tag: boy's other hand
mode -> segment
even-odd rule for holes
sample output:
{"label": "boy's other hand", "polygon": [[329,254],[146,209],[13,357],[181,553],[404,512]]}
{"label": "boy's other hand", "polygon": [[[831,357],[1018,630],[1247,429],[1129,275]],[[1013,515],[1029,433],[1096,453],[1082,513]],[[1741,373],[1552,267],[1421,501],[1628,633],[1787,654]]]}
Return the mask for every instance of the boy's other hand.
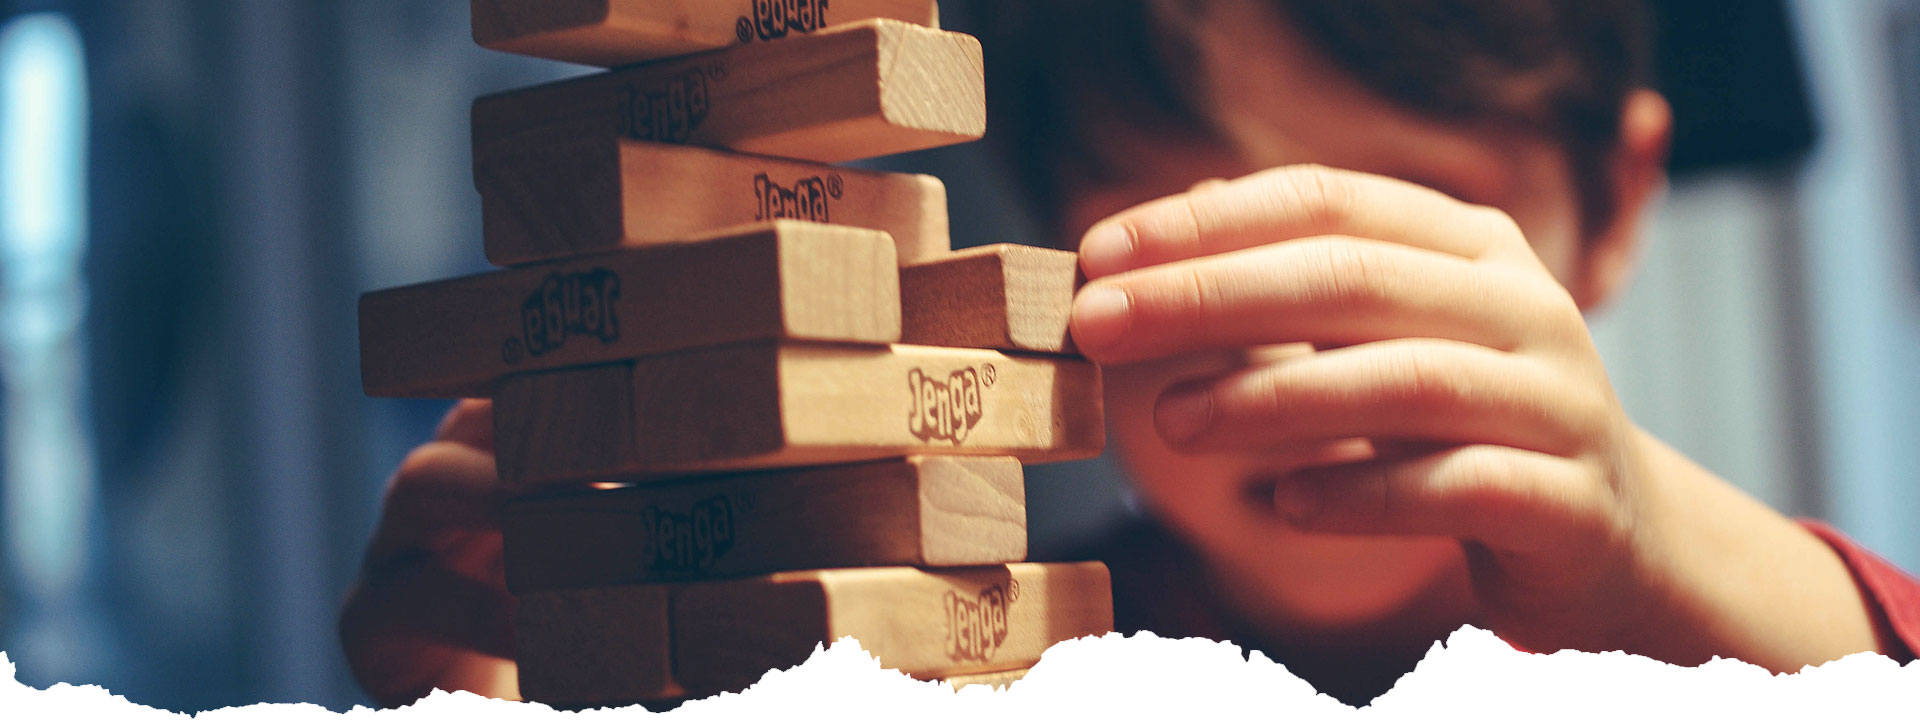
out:
{"label": "boy's other hand", "polygon": [[513,661],[512,600],[505,587],[502,560],[501,515],[504,499],[494,464],[491,403],[472,399],[456,405],[431,441],[411,452],[387,488],[381,519],[369,545],[359,579],[348,596],[338,627],[349,663],[360,684],[376,701],[389,708],[410,703],[435,690],[464,690],[491,697],[518,699],[516,667]]}
{"label": "boy's other hand", "polygon": [[1752,549],[1773,548],[1816,567],[1818,582],[1849,582],[1829,550],[1798,527],[1725,486],[1633,426],[1616,399],[1579,307],[1507,214],[1396,179],[1311,166],[1291,166],[1207,186],[1127,210],[1092,227],[1081,247],[1088,283],[1076,299],[1071,330],[1081,352],[1103,365],[1129,364],[1215,350],[1307,342],[1322,350],[1175,385],[1159,397],[1152,419],[1164,441],[1183,452],[1260,454],[1365,439],[1396,449],[1358,462],[1299,470],[1280,480],[1272,504],[1278,515],[1306,531],[1354,535],[1443,536],[1462,540],[1476,593],[1492,629],[1531,649],[1629,650],[1677,661],[1703,661],[1715,653],[1795,670],[1797,657],[1828,657],[1845,646],[1824,625],[1788,639],[1819,647],[1760,647],[1748,640],[1777,608],[1755,605],[1731,593],[1773,591],[1779,570]]}

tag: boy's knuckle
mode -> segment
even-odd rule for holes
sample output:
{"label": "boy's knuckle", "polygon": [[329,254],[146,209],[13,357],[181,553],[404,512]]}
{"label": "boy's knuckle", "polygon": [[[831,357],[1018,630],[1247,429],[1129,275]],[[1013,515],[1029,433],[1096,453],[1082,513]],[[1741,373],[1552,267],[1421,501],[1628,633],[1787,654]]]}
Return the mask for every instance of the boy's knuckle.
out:
{"label": "boy's knuckle", "polygon": [[491,421],[491,405],[488,401],[477,399],[463,399],[455,404],[442,421],[435,436],[445,438],[449,433],[476,423]]}
{"label": "boy's knuckle", "polygon": [[396,472],[389,491],[407,484],[442,474],[457,461],[457,454],[463,451],[455,444],[442,441],[435,441],[416,447],[403,458]]}
{"label": "boy's knuckle", "polygon": [[1517,464],[1510,455],[1485,446],[1476,446],[1463,449],[1455,459],[1460,476],[1459,483],[1475,499],[1484,501],[1492,499],[1501,489],[1510,485],[1519,474]]}
{"label": "boy's knuckle", "polygon": [[1167,319],[1167,330],[1174,331],[1190,328],[1196,323],[1205,323],[1220,305],[1219,288],[1199,267],[1185,267],[1172,276],[1172,294],[1176,300],[1172,305],[1173,313]]}
{"label": "boy's knuckle", "polygon": [[1297,204],[1306,225],[1326,231],[1345,226],[1355,215],[1358,191],[1351,176],[1346,172],[1319,165],[1295,165],[1282,175],[1285,198]]}
{"label": "boy's knuckle", "polygon": [[1404,407],[1409,412],[1423,413],[1438,412],[1458,404],[1470,391],[1460,374],[1452,371],[1444,362],[1429,354],[1403,350],[1390,357],[1388,371],[1392,379],[1389,385],[1392,404]]}
{"label": "boy's knuckle", "polygon": [[1508,213],[1496,207],[1485,205],[1473,205],[1473,209],[1478,217],[1483,232],[1490,240],[1510,245],[1517,242],[1522,244],[1526,243],[1524,231],[1515,219]]}
{"label": "boy's knuckle", "polygon": [[1391,288],[1398,273],[1393,265],[1380,256],[1351,243],[1337,242],[1325,242],[1320,244],[1324,291],[1326,298],[1338,309],[1357,311],[1377,310],[1387,305],[1392,296]]}

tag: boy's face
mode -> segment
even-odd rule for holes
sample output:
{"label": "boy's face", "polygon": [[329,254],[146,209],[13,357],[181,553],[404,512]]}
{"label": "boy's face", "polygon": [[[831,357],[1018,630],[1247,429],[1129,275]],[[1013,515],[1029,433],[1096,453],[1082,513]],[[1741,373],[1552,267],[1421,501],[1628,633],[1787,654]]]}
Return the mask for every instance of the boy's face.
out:
{"label": "boy's face", "polygon": [[[1310,163],[1397,177],[1441,190],[1469,202],[1499,207],[1515,218],[1546,265],[1565,283],[1579,277],[1582,259],[1578,197],[1565,156],[1550,142],[1490,130],[1439,125],[1379,98],[1314,53],[1253,3],[1217,3],[1200,25],[1200,46],[1215,121],[1224,131],[1223,143],[1177,145],[1115,125],[1093,131],[1119,157],[1129,158],[1129,180],[1072,192],[1064,211],[1075,238],[1094,222],[1134,204],[1180,192],[1209,179],[1235,177],[1274,166]],[[1173,383],[1270,360],[1305,348],[1272,347],[1107,368],[1107,403],[1111,432],[1140,494],[1162,519],[1204,551],[1218,572],[1266,579],[1258,595],[1279,599],[1285,607],[1261,609],[1321,625],[1355,622],[1388,613],[1436,583],[1458,578],[1464,564],[1456,542],[1449,539],[1337,538],[1300,534],[1271,513],[1270,478],[1296,467],[1360,459],[1375,450],[1363,440],[1327,450],[1321,457],[1239,454],[1182,455],[1161,439],[1153,423],[1155,401]]]}

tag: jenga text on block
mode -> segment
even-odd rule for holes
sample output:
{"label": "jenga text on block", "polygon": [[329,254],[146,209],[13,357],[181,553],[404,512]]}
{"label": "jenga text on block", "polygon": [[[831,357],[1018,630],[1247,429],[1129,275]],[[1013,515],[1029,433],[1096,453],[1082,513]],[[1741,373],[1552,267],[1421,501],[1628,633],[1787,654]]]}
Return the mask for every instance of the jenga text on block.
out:
{"label": "jenga text on block", "polygon": [[901,264],[925,262],[946,254],[950,248],[945,186],[933,176],[868,171],[691,147],[597,136],[539,141],[532,137],[501,141],[494,151],[477,160],[474,177],[482,199],[486,256],[492,264],[510,266],[613,249],[669,242],[731,226],[787,219],[882,230],[893,236]]}
{"label": "jenga text on block", "polygon": [[985,131],[984,82],[978,41],[967,36],[889,20],[872,20],[773,43],[762,43],[631,67],[484,97],[473,105],[472,128],[477,166],[505,139],[536,132],[551,137],[622,136],[645,141],[693,144],[817,162],[842,162],[977,140]]}
{"label": "jenga text on block", "polygon": [[602,67],[613,67],[739,45],[779,40],[861,20],[886,18],[938,28],[938,8],[936,0],[471,0],[473,39],[484,47],[505,52]]}
{"label": "jenga text on block", "polygon": [[1009,355],[995,351],[914,346],[868,347],[789,342],[756,342],[640,359],[632,363],[506,377],[495,393],[496,450],[502,479],[520,487],[584,482],[639,475],[679,474],[753,468],[831,464],[919,454],[1006,455],[1030,463],[1095,457],[1105,445],[1099,368],[1082,358]]}
{"label": "jenga text on block", "polygon": [[907,568],[883,568],[807,571],[676,587],[672,611],[677,677],[687,688],[702,692],[745,688],[769,670],[790,667],[808,659],[817,645],[852,636],[885,667],[925,679],[1028,668],[1056,642],[1112,631],[1110,576],[1100,563],[1022,564],[988,568],[930,571]]}
{"label": "jenga text on block", "polygon": [[485,396],[501,375],[598,363],[751,339],[780,338],[886,343],[899,338],[898,270],[893,241],[883,232],[781,220],[688,242],[621,250],[550,265],[498,272],[371,293],[362,297],[359,309],[363,383],[368,394],[381,396],[456,397]]}
{"label": "jenga text on block", "polygon": [[1013,458],[925,456],[868,463],[731,475],[519,499],[508,503],[505,522],[506,570],[509,587],[518,592],[758,574],[787,570],[894,565],[937,567],[992,565],[1023,561],[1026,553],[1026,510],[1022,467]]}

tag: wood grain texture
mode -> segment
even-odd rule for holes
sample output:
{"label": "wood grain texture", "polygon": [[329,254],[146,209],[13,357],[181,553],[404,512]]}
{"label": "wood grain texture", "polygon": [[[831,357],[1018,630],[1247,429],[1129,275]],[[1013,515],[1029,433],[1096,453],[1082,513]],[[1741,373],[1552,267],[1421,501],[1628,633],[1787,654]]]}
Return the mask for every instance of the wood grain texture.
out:
{"label": "wood grain texture", "polygon": [[470,7],[474,40],[484,47],[505,52],[602,67],[611,67],[729,47],[737,44],[767,42],[865,19],[886,18],[938,28],[938,4],[933,0],[619,0],[472,0]]}
{"label": "wood grain texture", "polygon": [[741,469],[836,464],[920,454],[1014,456],[1027,463],[1080,459],[1097,455],[1105,444],[1099,368],[1079,358],[1007,355],[996,351],[915,346],[867,347],[785,342],[756,342],[641,359],[633,363],[515,376],[502,380],[495,395],[496,452],[501,476],[508,484],[525,487],[658,475],[716,472]]}
{"label": "wood grain texture", "polygon": [[677,587],[673,599],[674,656],[677,679],[694,692],[740,689],[758,680],[767,670],[791,667],[806,660],[817,645],[852,636],[885,667],[925,679],[1030,668],[1045,650],[1058,642],[1112,631],[1111,589],[1107,567],[1098,563],[1014,564],[1001,567],[932,571],[904,568],[885,568],[807,571]]}
{"label": "wood grain texture", "polygon": [[899,338],[898,273],[893,241],[883,232],[783,220],[678,243],[615,251],[552,265],[510,270],[371,293],[361,297],[359,309],[363,385],[369,395],[415,397],[485,397],[501,375],[599,363],[752,339],[792,338],[885,344]]}
{"label": "wood grain texture", "polygon": [[1003,564],[1025,560],[1026,518],[1022,466],[1012,458],[926,456],[862,464],[704,478],[689,481],[519,499],[509,503],[504,521],[507,582],[514,593],[759,574],[788,570],[895,565],[937,567]]}
{"label": "wood grain texture", "polygon": [[476,161],[475,178],[482,200],[486,254],[495,265],[511,266],[619,248],[678,241],[692,235],[743,224],[788,219],[884,230],[893,236],[901,264],[930,260],[950,251],[945,185],[932,176],[868,171],[692,147],[594,136],[540,141],[536,134],[500,142],[495,151]]}
{"label": "wood grain texture", "polygon": [[554,137],[623,136],[638,140],[699,145],[816,162],[841,162],[965,142],[979,138],[985,130],[985,96],[979,43],[971,37],[888,20],[871,20],[777,42],[755,44],[616,70],[480,98],[473,107],[472,126],[477,167],[507,139],[532,133]]}
{"label": "wood grain texture", "polygon": [[679,698],[686,693],[674,679],[671,654],[670,586],[638,585],[616,588],[526,594],[516,597],[515,633],[520,688],[523,699],[568,708],[621,705],[639,701]]}
{"label": "wood grain texture", "polygon": [[1013,244],[1000,244],[962,250],[924,262],[906,263],[901,272],[903,343],[922,345],[983,348],[1044,353],[1073,353],[1067,326],[1079,277],[1077,253]]}

